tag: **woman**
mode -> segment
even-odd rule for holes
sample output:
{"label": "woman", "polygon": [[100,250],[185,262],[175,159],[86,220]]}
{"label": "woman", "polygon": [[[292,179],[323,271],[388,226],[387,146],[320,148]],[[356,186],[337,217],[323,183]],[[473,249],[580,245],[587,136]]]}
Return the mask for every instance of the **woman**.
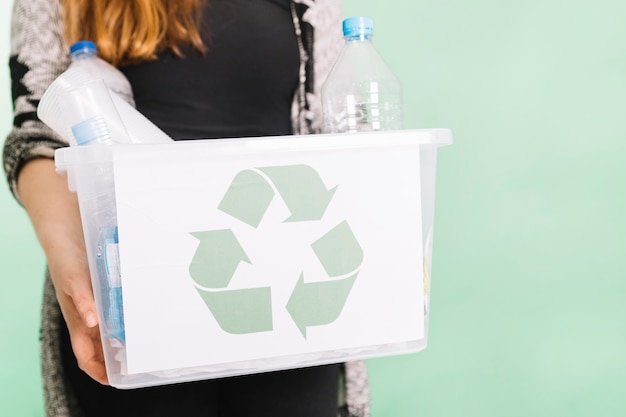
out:
{"label": "woman", "polygon": [[45,88],[69,66],[68,45],[80,39],[91,39],[97,43],[101,56],[122,70],[131,83],[137,108],[174,139],[179,139],[316,133],[320,125],[319,89],[341,46],[339,0],[53,0],[15,0],[12,23],[11,68],[15,112],[14,127],[4,145],[4,166],[12,192],[28,212],[48,262],[42,321],[42,362],[47,416],[145,415],[228,416],[262,415],[331,417],[340,413],[361,416],[369,415],[367,378],[363,363],[358,362],[152,388],[125,391],[108,388],[76,197],[67,190],[66,180],[54,173],[53,151],[67,144],[36,118],[36,107]]}

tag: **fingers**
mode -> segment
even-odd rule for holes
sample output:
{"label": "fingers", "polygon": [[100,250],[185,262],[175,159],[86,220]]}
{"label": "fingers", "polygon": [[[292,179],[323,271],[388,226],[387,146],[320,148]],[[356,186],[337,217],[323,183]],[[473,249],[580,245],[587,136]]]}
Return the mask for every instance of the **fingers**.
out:
{"label": "fingers", "polygon": [[73,245],[59,246],[50,251],[56,255],[49,258],[49,266],[58,301],[69,332],[73,351],[77,361],[79,368],[99,383],[108,385],[108,381],[99,330],[98,321],[86,254],[83,246]]}
{"label": "fingers", "polygon": [[65,272],[62,279],[57,281],[55,286],[61,311],[67,325],[70,336],[73,351],[77,361],[79,368],[99,383],[108,385],[108,381],[99,330],[94,299],[88,269],[84,266],[75,270],[79,272]]}
{"label": "fingers", "polygon": [[88,328],[94,328],[98,325],[98,321],[96,313],[95,303],[91,283],[88,276],[89,275],[74,279],[68,279],[66,283],[67,285],[65,292],[67,296],[71,299],[76,310],[83,324]]}
{"label": "fingers", "polygon": [[69,303],[70,299],[76,313],[86,327],[93,328],[97,326],[98,322],[87,257],[84,246],[63,242],[53,246],[48,257],[49,269],[59,302],[65,314],[70,312]]}
{"label": "fingers", "polygon": [[99,332],[98,328],[84,328],[84,331],[75,332],[71,337],[72,347],[78,362],[78,367],[92,378],[101,384],[108,385],[108,380]]}
{"label": "fingers", "polygon": [[109,382],[107,376],[104,358],[104,354],[102,350],[102,344],[98,327],[89,327],[85,326],[77,314],[66,320],[74,353],[79,368],[92,378],[102,384],[107,385]]}

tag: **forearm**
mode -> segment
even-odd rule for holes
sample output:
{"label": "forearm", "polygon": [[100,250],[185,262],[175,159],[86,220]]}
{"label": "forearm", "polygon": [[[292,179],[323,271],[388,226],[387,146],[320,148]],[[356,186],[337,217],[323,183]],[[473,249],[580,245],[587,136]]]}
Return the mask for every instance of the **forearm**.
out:
{"label": "forearm", "polygon": [[29,161],[21,170],[18,182],[18,191],[22,202],[31,220],[40,243],[49,259],[59,247],[60,242],[70,244],[80,250],[85,250],[77,198],[75,194],[69,191],[66,178],[55,171],[53,159],[42,158]]}
{"label": "forearm", "polygon": [[[62,310],[64,306],[63,298],[70,298],[82,321],[89,327],[95,326],[97,321],[89,275],[89,270],[78,204],[76,195],[69,191],[65,177],[56,173],[52,159],[36,159],[27,163],[21,171],[18,183],[18,187],[22,202],[31,220],[37,236],[46,256],[52,280],[55,286]],[[70,313],[66,310],[64,314],[67,321]]]}

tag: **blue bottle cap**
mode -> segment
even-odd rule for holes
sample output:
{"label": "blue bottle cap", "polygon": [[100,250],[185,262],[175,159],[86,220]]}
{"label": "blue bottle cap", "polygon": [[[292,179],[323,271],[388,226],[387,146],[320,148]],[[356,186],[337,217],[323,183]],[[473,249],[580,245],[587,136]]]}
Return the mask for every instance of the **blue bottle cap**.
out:
{"label": "blue bottle cap", "polygon": [[97,48],[95,43],[89,40],[83,40],[73,43],[70,47],[70,54],[72,54],[80,51],[81,52],[85,52],[90,51],[97,52]]}
{"label": "blue bottle cap", "polygon": [[357,17],[351,17],[344,20],[342,25],[343,31],[344,36],[371,36],[373,33],[373,19],[369,17],[363,16],[359,16]]}

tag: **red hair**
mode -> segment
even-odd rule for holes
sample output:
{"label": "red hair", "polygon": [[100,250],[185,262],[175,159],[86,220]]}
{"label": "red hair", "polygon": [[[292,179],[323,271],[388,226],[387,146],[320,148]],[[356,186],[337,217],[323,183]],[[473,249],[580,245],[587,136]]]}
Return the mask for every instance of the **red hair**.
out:
{"label": "red hair", "polygon": [[70,44],[83,39],[95,42],[100,56],[114,65],[121,65],[155,59],[159,51],[170,49],[180,56],[180,45],[189,44],[198,50],[204,52],[206,48],[201,37],[199,29],[204,0],[62,0],[64,32],[66,41]]}

